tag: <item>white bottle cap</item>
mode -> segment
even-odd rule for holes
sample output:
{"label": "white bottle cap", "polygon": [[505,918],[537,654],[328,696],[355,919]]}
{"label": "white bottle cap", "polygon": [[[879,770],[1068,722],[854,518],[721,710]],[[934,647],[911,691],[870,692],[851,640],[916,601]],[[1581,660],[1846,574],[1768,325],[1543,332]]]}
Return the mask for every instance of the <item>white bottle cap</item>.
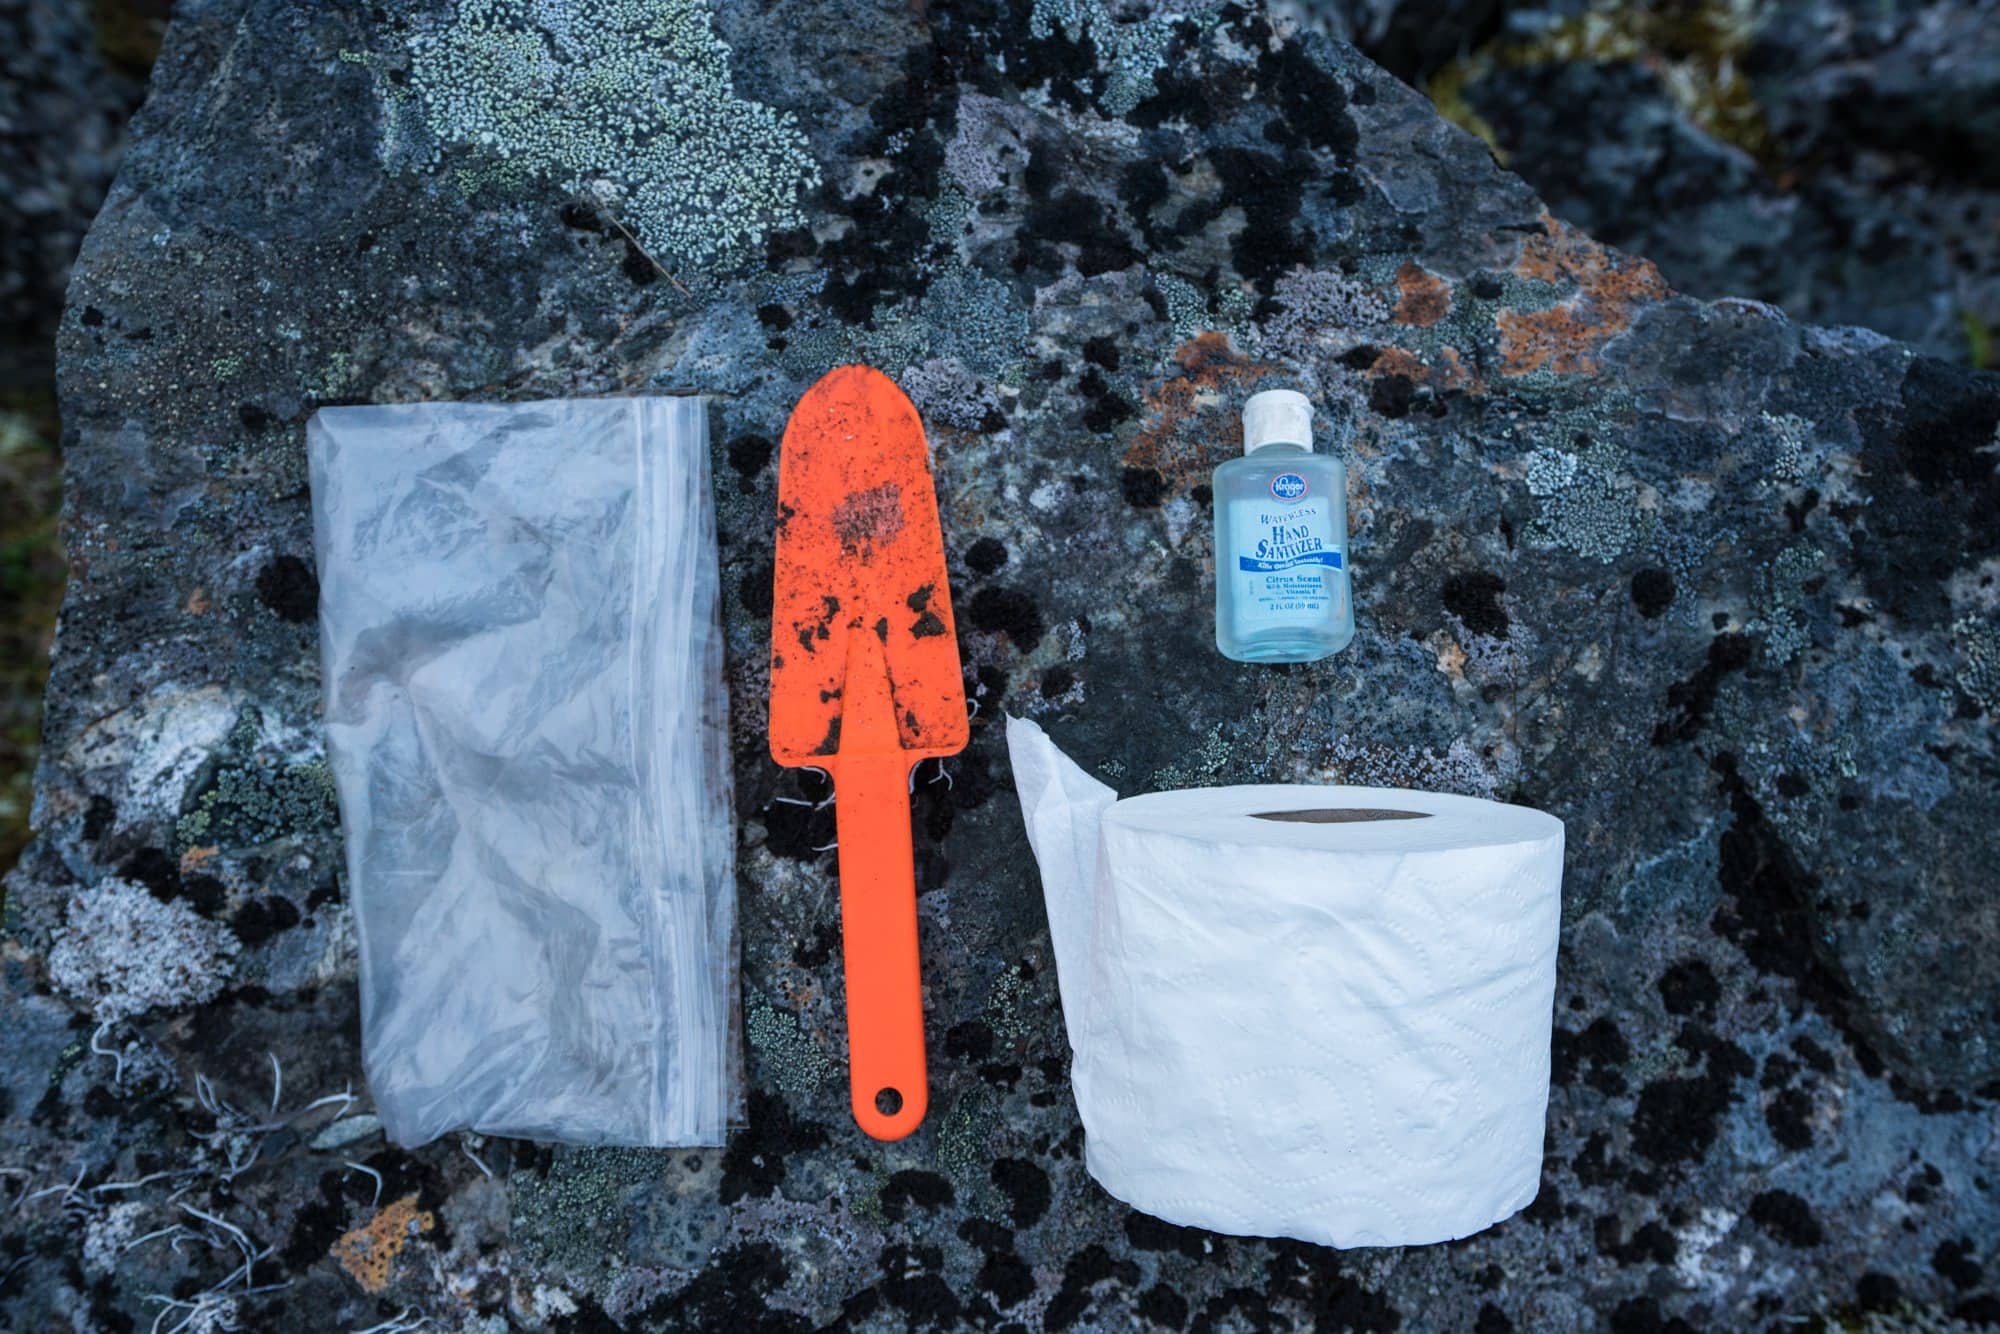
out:
{"label": "white bottle cap", "polygon": [[1294,444],[1310,450],[1312,446],[1312,405],[1306,394],[1293,390],[1278,389],[1259,392],[1248,399],[1242,410],[1244,450],[1246,454],[1268,444]]}

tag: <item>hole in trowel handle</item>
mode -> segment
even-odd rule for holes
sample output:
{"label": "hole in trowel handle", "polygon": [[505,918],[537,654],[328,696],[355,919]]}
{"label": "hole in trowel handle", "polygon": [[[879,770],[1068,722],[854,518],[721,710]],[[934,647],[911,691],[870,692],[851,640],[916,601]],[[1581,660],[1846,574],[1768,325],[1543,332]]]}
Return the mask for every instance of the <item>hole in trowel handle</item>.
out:
{"label": "hole in trowel handle", "polygon": [[903,1096],[898,1089],[891,1087],[884,1087],[877,1092],[874,1100],[877,1111],[886,1116],[893,1116],[902,1110],[904,1101]]}
{"label": "hole in trowel handle", "polygon": [[1252,818],[1281,822],[1324,824],[1350,823],[1429,818],[1429,812],[1422,812],[1375,808],[1306,808],[1253,813]]}

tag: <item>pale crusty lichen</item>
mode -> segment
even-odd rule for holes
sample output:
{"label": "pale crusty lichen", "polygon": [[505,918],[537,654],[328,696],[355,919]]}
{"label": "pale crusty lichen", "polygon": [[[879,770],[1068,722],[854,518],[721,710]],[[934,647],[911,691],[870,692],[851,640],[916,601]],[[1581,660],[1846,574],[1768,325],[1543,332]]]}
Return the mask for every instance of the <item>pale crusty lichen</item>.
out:
{"label": "pale crusty lichen", "polygon": [[796,1014],[779,1010],[760,998],[753,998],[746,1007],[746,1036],[751,1048],[759,1053],[761,1064],[784,1093],[802,1099],[814,1092],[830,1072],[830,1062],[826,1054],[805,1030]]}
{"label": "pale crusty lichen", "polygon": [[1956,677],[1961,688],[1983,709],[1992,714],[2000,714],[2000,626],[1989,616],[1969,615],[1954,621],[1951,630],[1960,657]]}
{"label": "pale crusty lichen", "polygon": [[1031,35],[1046,39],[1059,30],[1074,41],[1088,41],[1096,51],[1101,71],[1098,101],[1106,115],[1122,117],[1156,93],[1154,76],[1165,61],[1175,26],[1184,21],[1181,14],[1164,13],[1122,23],[1101,0],[1034,0],[1030,21]]}
{"label": "pale crusty lichen", "polygon": [[124,880],[108,879],[78,894],[69,904],[65,926],[57,932],[48,959],[49,978],[60,990],[89,1003],[99,1022],[114,1022],[156,1007],[179,1007],[205,1002],[221,992],[241,945],[226,928],[197,915],[183,901],[162,902],[144,887]]}
{"label": "pale crusty lichen", "polygon": [[412,86],[429,129],[446,144],[469,145],[503,159],[509,166],[611,204],[654,255],[670,265],[711,266],[760,241],[768,231],[802,223],[799,198],[819,183],[819,170],[792,115],[733,94],[729,47],[714,33],[708,8],[696,0],[462,0],[448,24],[418,33],[410,43]]}
{"label": "pale crusty lichen", "polygon": [[1825,568],[1826,552],[1810,543],[1799,543],[1787,548],[1757,573],[1763,610],[1747,627],[1761,637],[1763,652],[1778,665],[1792,661],[1810,642],[1810,635],[1801,606],[1804,585]]}
{"label": "pale crusty lichen", "polygon": [[1651,515],[1639,506],[1637,493],[1622,472],[1623,452],[1600,441],[1577,454],[1546,447],[1536,449],[1526,462],[1527,491],[1541,501],[1539,511],[1527,534],[1538,545],[1560,547],[1603,562],[1614,561],[1650,530]]}

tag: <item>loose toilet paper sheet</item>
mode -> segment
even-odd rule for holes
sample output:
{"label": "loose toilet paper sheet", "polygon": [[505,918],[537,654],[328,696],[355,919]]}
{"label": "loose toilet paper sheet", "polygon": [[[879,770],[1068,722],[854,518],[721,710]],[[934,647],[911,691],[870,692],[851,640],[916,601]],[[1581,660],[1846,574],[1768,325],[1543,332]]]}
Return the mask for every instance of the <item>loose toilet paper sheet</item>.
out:
{"label": "loose toilet paper sheet", "polygon": [[1009,719],[1008,740],[1024,814],[1044,883],[1089,1171],[1115,1197],[1168,1221],[1240,1235],[1283,1235],[1341,1247],[1455,1240],[1509,1216],[1532,1200],[1540,1183],[1564,840],[1561,822],[1538,811],[1458,796],[1356,787],[1259,786],[1165,792],[1123,800],[1070,762],[1034,724]]}

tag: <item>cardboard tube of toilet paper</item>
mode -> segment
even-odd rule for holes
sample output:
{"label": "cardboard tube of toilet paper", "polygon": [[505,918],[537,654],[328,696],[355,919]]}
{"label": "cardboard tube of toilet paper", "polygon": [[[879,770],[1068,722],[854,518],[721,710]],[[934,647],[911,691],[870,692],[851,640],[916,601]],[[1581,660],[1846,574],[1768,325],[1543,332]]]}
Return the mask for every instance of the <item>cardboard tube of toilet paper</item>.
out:
{"label": "cardboard tube of toilet paper", "polygon": [[1088,1171],[1113,1196],[1167,1221],[1239,1235],[1286,1236],[1338,1247],[1423,1244],[1460,1238],[1508,1217],[1534,1199],[1541,1174],[1564,840],[1561,821],[1535,810],[1459,796],[1365,787],[1255,786],[1177,790],[1116,801],[1030,723],[1009,719],[1009,750],[1047,901]]}

